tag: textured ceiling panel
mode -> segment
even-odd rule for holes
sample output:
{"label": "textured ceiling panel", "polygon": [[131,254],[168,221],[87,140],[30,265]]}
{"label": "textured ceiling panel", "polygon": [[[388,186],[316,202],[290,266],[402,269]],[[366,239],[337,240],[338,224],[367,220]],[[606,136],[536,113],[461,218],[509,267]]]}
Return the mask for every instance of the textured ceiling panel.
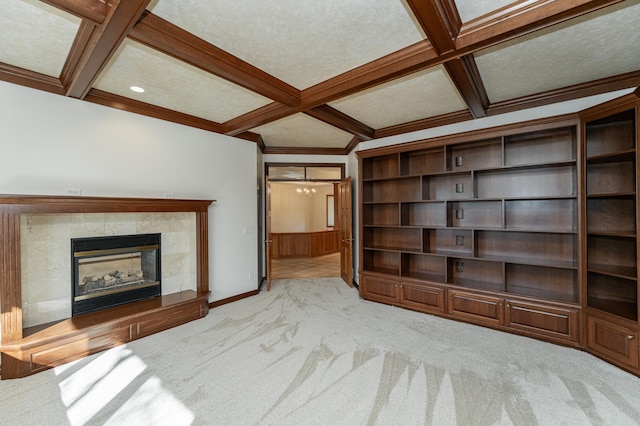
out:
{"label": "textured ceiling panel", "polygon": [[[132,41],[127,39],[93,86],[98,89],[217,122],[222,122],[270,103],[270,100],[243,88]],[[130,90],[129,86],[140,86],[145,89],[145,93],[136,93]]]}
{"label": "textured ceiling panel", "polygon": [[410,75],[347,97],[331,103],[331,106],[376,129],[466,109],[466,106],[442,65]]}
{"label": "textured ceiling panel", "polygon": [[462,22],[467,22],[515,2],[514,0],[455,0],[456,5]]}
{"label": "textured ceiling panel", "polygon": [[267,147],[305,147],[310,148],[314,147],[329,148],[345,148],[354,136],[339,129],[301,113],[299,113],[265,125],[250,130],[253,132],[260,133]]}
{"label": "textured ceiling panel", "polygon": [[423,36],[402,0],[274,0],[270,1],[258,0],[230,1],[226,0],[159,0],[149,8],[152,12],[299,89],[303,89],[422,40]]}
{"label": "textured ceiling panel", "polygon": [[548,29],[486,49],[475,54],[476,62],[491,101],[495,102],[510,99],[633,71],[640,70],[640,32],[637,27],[640,20],[640,0],[628,0],[619,4]]}
{"label": "textured ceiling panel", "polygon": [[0,61],[9,64],[54,77],[59,77],[81,21],[73,16],[60,11],[37,0],[3,0],[1,5],[0,22]]}

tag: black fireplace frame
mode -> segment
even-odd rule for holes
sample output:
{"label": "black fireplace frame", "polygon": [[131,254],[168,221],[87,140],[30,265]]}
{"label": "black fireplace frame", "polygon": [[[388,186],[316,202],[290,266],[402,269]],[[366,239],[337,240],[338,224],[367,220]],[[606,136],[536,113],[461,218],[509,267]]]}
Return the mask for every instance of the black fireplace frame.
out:
{"label": "black fireplace frame", "polygon": [[[71,238],[71,280],[72,292],[71,296],[72,316],[79,315],[133,302],[161,296],[161,233],[141,234],[97,237],[81,238]],[[96,251],[145,247],[155,246],[155,258],[157,285],[133,289],[83,300],[76,300],[79,275],[79,264],[75,255],[78,252]]]}

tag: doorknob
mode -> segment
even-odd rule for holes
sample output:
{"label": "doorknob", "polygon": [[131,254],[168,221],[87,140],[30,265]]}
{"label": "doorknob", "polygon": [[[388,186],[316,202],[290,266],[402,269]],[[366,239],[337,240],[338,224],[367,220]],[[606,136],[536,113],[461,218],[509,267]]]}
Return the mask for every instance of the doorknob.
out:
{"label": "doorknob", "polygon": [[270,240],[264,240],[264,243],[271,243],[274,241]]}

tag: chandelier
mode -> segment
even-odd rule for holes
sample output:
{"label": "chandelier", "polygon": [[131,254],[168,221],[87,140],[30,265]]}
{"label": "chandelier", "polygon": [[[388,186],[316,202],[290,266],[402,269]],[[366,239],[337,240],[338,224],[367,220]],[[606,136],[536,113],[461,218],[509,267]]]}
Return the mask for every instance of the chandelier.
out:
{"label": "chandelier", "polygon": [[316,194],[316,189],[314,188],[309,189],[306,185],[304,188],[297,188],[296,191],[297,192],[299,196],[303,196],[310,197]]}

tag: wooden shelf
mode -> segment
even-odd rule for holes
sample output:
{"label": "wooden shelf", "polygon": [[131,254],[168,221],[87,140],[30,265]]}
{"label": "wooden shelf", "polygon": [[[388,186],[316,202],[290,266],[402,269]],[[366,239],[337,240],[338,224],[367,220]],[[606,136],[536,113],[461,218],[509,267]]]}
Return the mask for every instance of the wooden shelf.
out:
{"label": "wooden shelf", "polygon": [[362,180],[375,179],[394,178],[399,176],[399,163],[398,154],[389,154],[391,155],[382,156],[371,160],[368,165],[367,169],[363,171]]}
{"label": "wooden shelf", "polygon": [[596,164],[624,162],[634,161],[635,157],[635,149],[631,149],[625,151],[609,153],[597,155],[598,156],[587,157],[587,164]]}
{"label": "wooden shelf", "polygon": [[576,141],[576,130],[573,126],[568,128],[547,130],[521,134],[505,137],[505,146],[504,150],[505,154],[505,166],[523,166],[543,164],[547,165],[556,163],[561,164],[565,162],[576,162],[576,144],[572,142]]}
{"label": "wooden shelf", "polygon": [[623,266],[607,264],[589,264],[587,267],[587,271],[603,275],[607,275],[612,277],[621,278],[627,280],[633,281],[637,281],[637,268],[632,266]]}
{"label": "wooden shelf", "polygon": [[400,153],[400,172],[402,176],[415,176],[430,173],[437,173],[445,171],[444,165],[443,148],[433,148],[427,149]]}
{"label": "wooden shelf", "polygon": [[469,279],[456,279],[448,282],[453,285],[470,289],[481,290],[495,292],[503,292],[505,291],[503,282],[492,282],[484,281]]}
{"label": "wooden shelf", "polygon": [[[635,108],[612,114],[606,112],[600,117],[585,124],[586,172],[586,289],[588,306],[612,315],[616,318],[638,321],[638,295],[637,210],[636,117]],[[620,346],[611,336],[606,340],[598,339],[598,334],[589,334],[590,344],[596,352],[609,353],[614,359]],[[616,326],[608,325],[603,319],[597,319],[601,332],[609,334]]]}
{"label": "wooden shelf", "polygon": [[405,271],[400,275],[403,277],[417,279],[425,281],[439,283],[443,282],[445,278],[444,275],[434,274],[412,271]]}
{"label": "wooden shelf", "polygon": [[446,151],[447,157],[446,161],[447,165],[447,171],[453,172],[477,170],[485,168],[498,168],[503,165],[502,144],[501,138],[495,138],[487,140],[464,144],[447,145]]}
{"label": "wooden shelf", "polygon": [[590,297],[587,303],[589,307],[613,314],[619,317],[634,321],[638,321],[637,312],[637,303],[614,300],[603,299],[592,297]]}

